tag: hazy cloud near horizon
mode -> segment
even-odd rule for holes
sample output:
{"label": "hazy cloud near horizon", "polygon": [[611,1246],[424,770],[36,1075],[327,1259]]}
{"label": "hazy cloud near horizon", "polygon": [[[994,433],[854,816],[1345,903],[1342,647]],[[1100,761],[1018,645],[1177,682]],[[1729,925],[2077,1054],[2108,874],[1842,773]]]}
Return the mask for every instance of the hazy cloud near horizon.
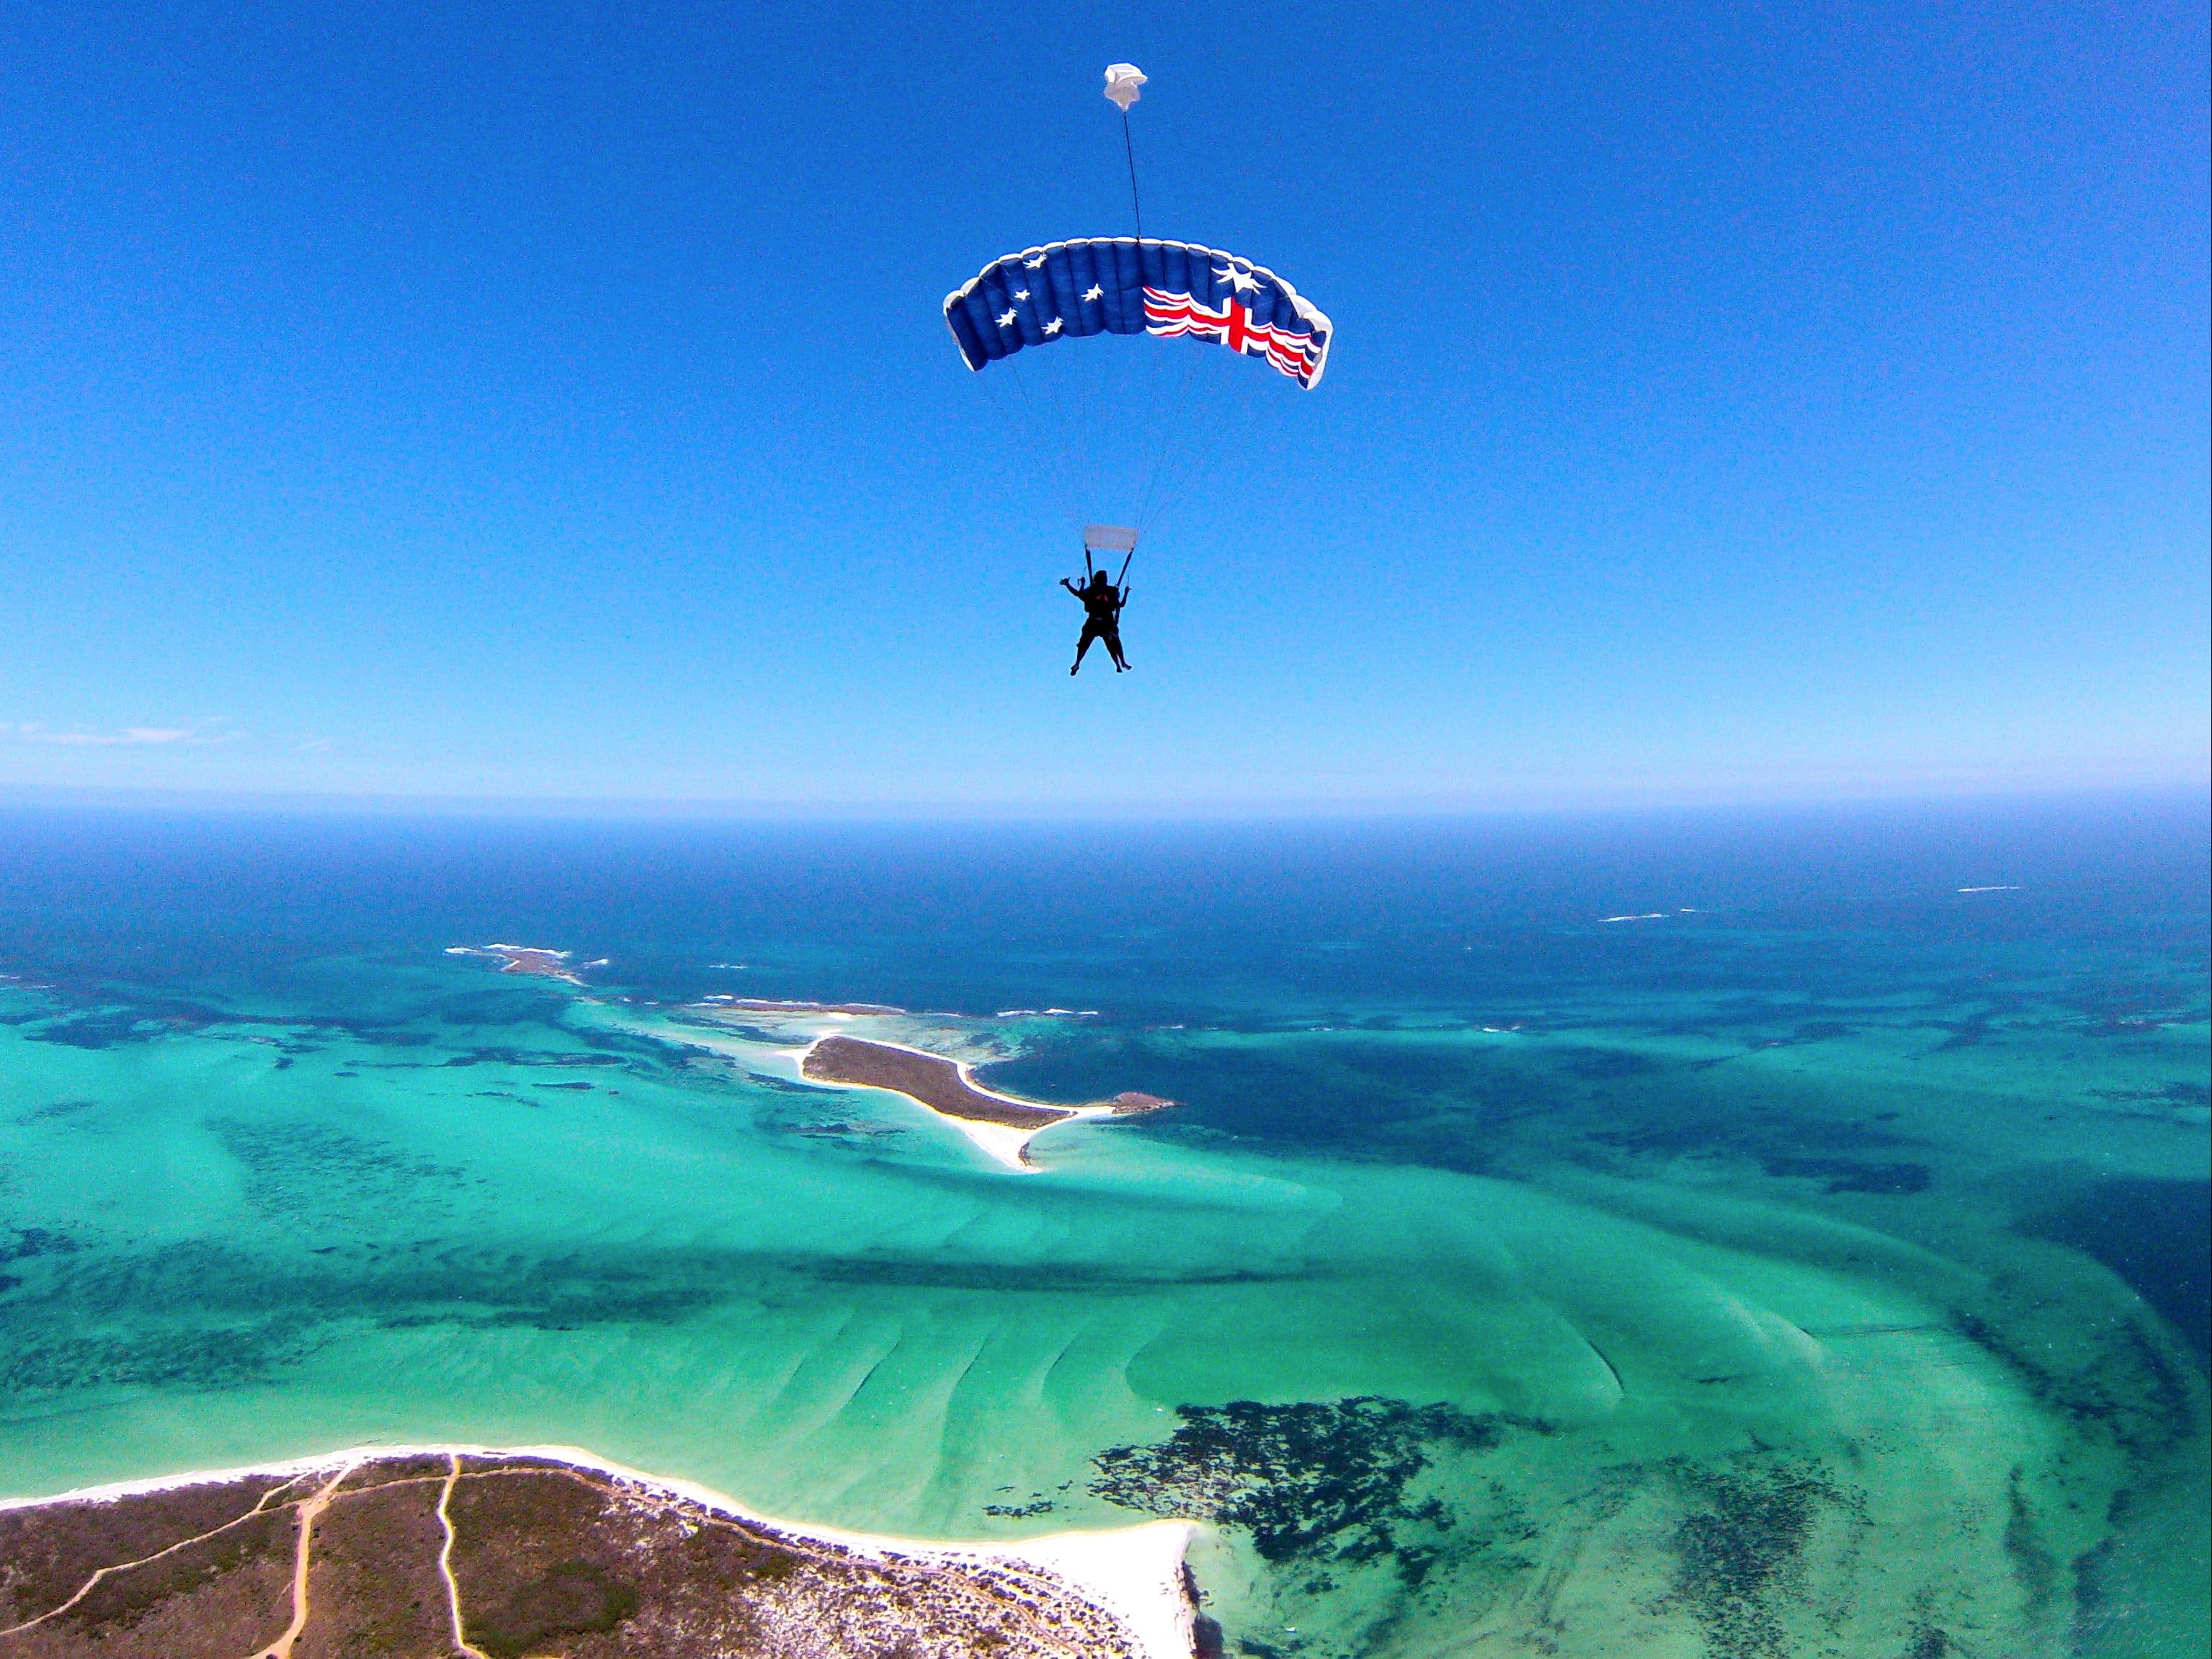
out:
{"label": "hazy cloud near horizon", "polygon": [[222,740],[238,734],[225,733],[220,738],[211,738],[193,728],[133,726],[113,732],[97,732],[77,729],[54,731],[36,724],[21,724],[15,727],[15,734],[25,742],[68,747],[163,744]]}

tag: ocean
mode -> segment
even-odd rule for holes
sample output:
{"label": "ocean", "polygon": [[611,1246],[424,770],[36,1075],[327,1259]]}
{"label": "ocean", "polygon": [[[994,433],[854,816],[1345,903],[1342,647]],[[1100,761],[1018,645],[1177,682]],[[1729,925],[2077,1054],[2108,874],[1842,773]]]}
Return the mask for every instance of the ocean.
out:
{"label": "ocean", "polygon": [[[1205,1522],[1190,1559],[1218,1651],[1279,1656],[2201,1655],[2207,1643],[2208,1151],[2212,1151],[2206,802],[2138,795],[1729,812],[1255,824],[806,824],[8,809],[0,837],[0,1496],[299,1456],[373,1441],[573,1444],[795,1521],[939,1539],[1000,1539],[1180,1515]],[[705,998],[889,1004],[981,1060],[984,1082],[1048,1102],[1148,1091],[1174,1109],[1049,1129],[1016,1174],[902,1098],[806,1085],[769,1029],[732,1036],[695,1011]],[[514,975],[453,949],[500,943],[570,951],[582,984]]]}

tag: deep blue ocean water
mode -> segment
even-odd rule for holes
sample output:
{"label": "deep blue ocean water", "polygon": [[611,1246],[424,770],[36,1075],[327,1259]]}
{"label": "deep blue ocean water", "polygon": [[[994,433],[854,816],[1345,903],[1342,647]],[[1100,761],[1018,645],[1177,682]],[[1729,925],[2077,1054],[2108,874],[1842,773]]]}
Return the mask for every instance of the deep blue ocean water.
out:
{"label": "deep blue ocean water", "polygon": [[[1,816],[0,1273],[0,1485],[18,1493],[385,1437],[564,1440],[808,1518],[959,1537],[1182,1513],[1209,1523],[1194,1563],[1230,1653],[1508,1652],[2196,1653],[2203,1650],[2207,1309],[2209,842],[2204,800],[2136,797],[1589,817],[1257,824],[764,824],[12,810]],[[1181,1102],[1173,1111],[1038,1142],[1041,1176],[994,1171],[935,1127],[685,1042],[708,996],[880,1003],[944,1016],[1003,1088],[1072,1102],[1138,1088]],[[497,940],[608,958],[581,992],[446,954]]]}

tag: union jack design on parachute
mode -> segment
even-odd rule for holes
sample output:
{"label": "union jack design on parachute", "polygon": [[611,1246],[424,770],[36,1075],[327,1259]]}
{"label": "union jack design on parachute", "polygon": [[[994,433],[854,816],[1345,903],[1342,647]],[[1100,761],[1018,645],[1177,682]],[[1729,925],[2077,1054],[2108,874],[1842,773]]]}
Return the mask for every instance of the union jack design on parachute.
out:
{"label": "union jack design on parachute", "polygon": [[1281,372],[1305,385],[1318,372],[1321,353],[1310,331],[1257,321],[1250,309],[1231,296],[1216,311],[1188,294],[1170,294],[1147,286],[1144,293],[1148,333],[1162,337],[1185,335],[1218,341],[1240,355],[1263,356]]}

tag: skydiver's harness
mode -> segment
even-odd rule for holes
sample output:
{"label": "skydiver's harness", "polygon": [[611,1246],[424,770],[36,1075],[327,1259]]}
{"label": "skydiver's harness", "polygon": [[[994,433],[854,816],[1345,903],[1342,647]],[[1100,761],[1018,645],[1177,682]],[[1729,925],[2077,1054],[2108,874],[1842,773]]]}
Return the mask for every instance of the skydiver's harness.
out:
{"label": "skydiver's harness", "polygon": [[1091,595],[1096,590],[1091,586],[1094,573],[1091,549],[1085,545],[1086,581],[1085,586],[1078,591],[1086,607],[1086,631],[1117,631],[1119,615],[1127,602],[1128,590],[1123,584],[1130,562],[1133,556],[1133,547],[1127,551],[1119,574],[1109,591],[1113,596],[1110,601],[1095,604]]}

